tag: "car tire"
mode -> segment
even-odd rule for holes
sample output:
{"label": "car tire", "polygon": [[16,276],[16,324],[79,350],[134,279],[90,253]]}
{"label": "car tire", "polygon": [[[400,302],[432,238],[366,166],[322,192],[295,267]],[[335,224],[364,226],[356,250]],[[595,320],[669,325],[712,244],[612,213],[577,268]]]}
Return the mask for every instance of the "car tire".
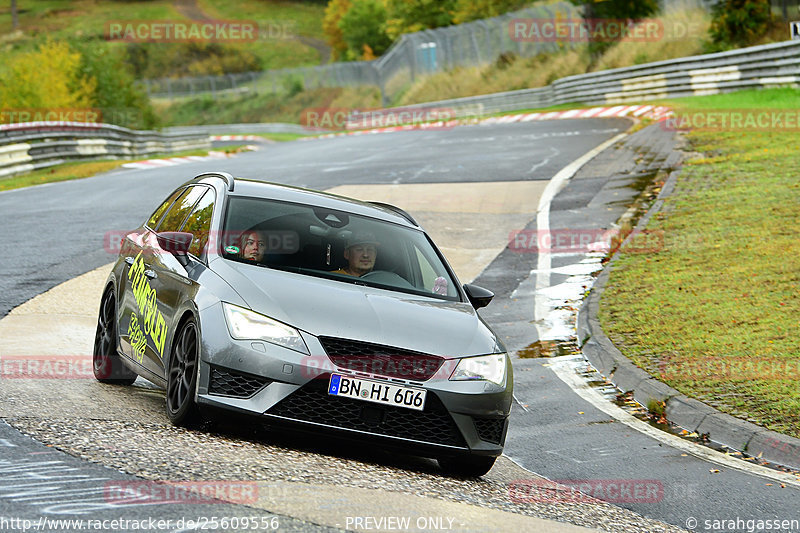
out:
{"label": "car tire", "polygon": [[113,288],[109,288],[104,295],[101,302],[93,350],[93,372],[96,379],[103,383],[129,386],[136,380],[137,374],[126,367],[117,351],[117,330],[115,294]]}
{"label": "car tire", "polygon": [[198,329],[194,319],[188,319],[181,327],[176,336],[171,354],[167,376],[166,411],[171,422],[177,426],[188,427],[200,422],[200,414],[194,398],[197,384],[199,349]]}
{"label": "car tire", "polygon": [[447,457],[441,457],[437,459],[440,467],[446,474],[457,477],[479,477],[484,475],[490,471],[495,462],[496,457],[482,456],[473,455],[471,456]]}

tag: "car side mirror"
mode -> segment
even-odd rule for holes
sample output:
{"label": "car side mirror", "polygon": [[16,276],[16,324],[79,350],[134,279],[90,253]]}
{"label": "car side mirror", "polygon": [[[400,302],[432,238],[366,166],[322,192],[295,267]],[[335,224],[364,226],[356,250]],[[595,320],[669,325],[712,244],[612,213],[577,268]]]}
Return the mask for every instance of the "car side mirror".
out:
{"label": "car side mirror", "polygon": [[157,240],[160,247],[165,251],[174,255],[180,264],[185,267],[189,264],[188,251],[194,238],[193,234],[186,232],[162,232],[157,234]]}
{"label": "car side mirror", "polygon": [[470,284],[465,284],[463,287],[471,303],[475,309],[479,309],[488,305],[494,297],[494,293],[482,287]]}

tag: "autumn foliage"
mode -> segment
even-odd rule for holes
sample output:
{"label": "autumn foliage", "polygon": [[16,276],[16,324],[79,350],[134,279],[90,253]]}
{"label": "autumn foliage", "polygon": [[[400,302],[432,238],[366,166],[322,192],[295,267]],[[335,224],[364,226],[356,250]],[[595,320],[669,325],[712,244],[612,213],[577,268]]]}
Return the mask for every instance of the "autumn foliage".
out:
{"label": "autumn foliage", "polygon": [[529,5],[529,0],[329,0],[323,23],[323,30],[335,58],[352,60],[371,59],[381,55],[391,43],[403,34],[452,25],[500,15]]}
{"label": "autumn foliage", "polygon": [[4,109],[27,108],[84,108],[91,107],[97,83],[96,79],[84,75],[81,70],[81,54],[71,50],[67,43],[48,41],[35,51],[16,56],[11,59],[0,81],[0,101]]}
{"label": "autumn foliage", "polygon": [[67,42],[49,40],[35,50],[13,56],[0,72],[0,110],[59,110],[100,109],[103,121],[138,129],[153,128],[157,123],[157,119],[145,94],[134,82],[133,77],[119,58],[105,49],[94,47],[89,44],[70,46]]}

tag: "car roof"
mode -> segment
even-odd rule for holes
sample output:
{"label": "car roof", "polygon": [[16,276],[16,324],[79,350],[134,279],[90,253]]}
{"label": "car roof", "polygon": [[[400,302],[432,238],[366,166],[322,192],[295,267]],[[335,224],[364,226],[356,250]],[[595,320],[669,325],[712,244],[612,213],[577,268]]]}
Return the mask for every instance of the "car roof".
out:
{"label": "car roof", "polygon": [[241,178],[232,179],[233,187],[227,178],[215,173],[197,176],[194,181],[206,181],[209,177],[223,179],[229,186],[230,196],[263,198],[327,208],[370,217],[418,229],[419,227],[413,217],[400,208],[389,204],[374,202],[367,202],[347,197],[310,189],[301,188],[277,183]]}

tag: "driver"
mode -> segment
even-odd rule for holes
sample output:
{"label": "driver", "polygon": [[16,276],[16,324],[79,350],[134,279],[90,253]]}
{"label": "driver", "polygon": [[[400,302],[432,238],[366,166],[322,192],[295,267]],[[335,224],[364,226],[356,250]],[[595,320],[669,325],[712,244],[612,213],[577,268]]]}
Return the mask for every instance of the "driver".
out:
{"label": "driver", "polygon": [[348,263],[347,267],[334,271],[333,273],[360,277],[372,271],[374,267],[377,256],[377,249],[380,244],[372,233],[362,232],[358,232],[349,240],[344,251],[344,256]]}

